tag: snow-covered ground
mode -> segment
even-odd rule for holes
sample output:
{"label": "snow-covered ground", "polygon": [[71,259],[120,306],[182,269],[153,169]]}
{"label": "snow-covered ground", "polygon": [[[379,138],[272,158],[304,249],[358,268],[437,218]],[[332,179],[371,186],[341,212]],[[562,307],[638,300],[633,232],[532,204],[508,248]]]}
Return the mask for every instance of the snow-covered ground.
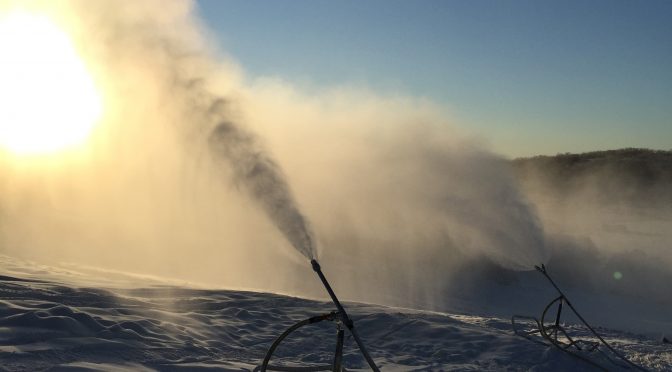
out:
{"label": "snow-covered ground", "polygon": [[[106,271],[72,265],[45,266],[0,255],[0,369],[10,371],[96,371],[136,370],[141,371],[208,370],[241,371],[251,370],[259,364],[273,340],[292,324],[307,317],[333,310],[331,303],[266,293],[204,289],[154,278]],[[409,371],[414,370],[592,370],[590,366],[557,350],[513,335],[509,318],[429,312],[356,303],[345,303],[374,359],[383,370]],[[335,343],[335,325],[329,321],[309,326],[289,338],[278,351],[274,363],[303,366],[321,364],[331,361]],[[604,336],[632,360],[654,370],[672,370],[672,347],[652,338],[614,330],[600,329]],[[349,369],[368,369],[349,336],[346,340],[345,366]],[[611,370],[618,368],[596,355],[591,355]],[[578,335],[588,336],[581,329],[569,326]]]}

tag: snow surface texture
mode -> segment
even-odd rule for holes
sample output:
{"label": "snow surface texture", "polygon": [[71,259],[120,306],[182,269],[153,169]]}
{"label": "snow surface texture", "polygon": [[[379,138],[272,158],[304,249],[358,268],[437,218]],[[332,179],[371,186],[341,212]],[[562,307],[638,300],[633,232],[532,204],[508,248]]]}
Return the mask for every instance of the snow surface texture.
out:
{"label": "snow surface texture", "polygon": [[[50,267],[0,256],[0,265],[3,275],[0,279],[0,368],[8,371],[41,370],[64,371],[150,371],[201,370],[242,371],[251,370],[260,363],[267,349],[276,337],[292,324],[305,318],[333,310],[331,303],[265,293],[204,289],[158,279],[70,265]],[[435,313],[347,302],[350,313],[375,360],[383,370],[405,371],[414,370],[590,370],[589,366],[561,352],[513,335],[509,319],[462,314]],[[279,349],[273,362],[294,365],[322,364],[331,360],[335,341],[335,327],[330,321],[307,327],[290,337]],[[600,329],[605,337],[634,361],[654,370],[672,370],[672,347],[652,339],[624,332]],[[345,366],[349,369],[368,369],[350,337],[346,337]],[[581,329],[567,326],[580,334]]]}

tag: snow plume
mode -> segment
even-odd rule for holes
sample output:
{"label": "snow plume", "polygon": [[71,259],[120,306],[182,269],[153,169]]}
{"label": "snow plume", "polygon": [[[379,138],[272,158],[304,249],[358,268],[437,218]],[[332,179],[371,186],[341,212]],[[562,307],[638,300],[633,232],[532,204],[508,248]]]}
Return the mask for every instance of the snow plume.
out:
{"label": "snow plume", "polygon": [[302,200],[320,241],[321,259],[332,273],[334,285],[357,299],[394,303],[435,305],[460,279],[461,267],[468,262],[484,260],[494,265],[516,270],[529,270],[548,259],[542,228],[533,211],[519,191],[507,161],[485,150],[480,142],[461,134],[451,124],[447,114],[430,102],[404,97],[384,97],[353,88],[338,88],[316,94],[302,93],[288,84],[277,80],[259,80],[249,88],[244,100],[249,107],[249,119],[258,132],[263,133]]}
{"label": "snow plume", "polygon": [[315,259],[316,257],[314,249],[306,220],[297,208],[287,182],[275,162],[263,151],[258,148],[254,137],[229,122],[221,122],[214,130],[210,139],[213,150],[230,160],[234,173],[235,179],[240,182],[260,205],[275,225],[296,249],[309,259]]}
{"label": "snow plume", "polygon": [[284,81],[261,79],[247,82],[236,65],[220,57],[198,20],[192,2],[155,0],[123,2],[81,0],[66,2],[24,2],[56,18],[70,33],[93,74],[104,99],[104,115],[84,152],[40,161],[2,159],[2,249],[7,252],[51,260],[74,261],[225,286],[320,295],[324,292],[297,250],[310,259],[318,254],[334,285],[345,298],[410,305],[432,302],[455,282],[465,262],[484,260],[508,269],[529,269],[548,258],[541,225],[511,176],[508,163],[485,149],[479,142],[458,133],[443,110],[422,99],[380,95],[350,87],[305,92]]}
{"label": "snow plume", "polygon": [[672,238],[672,211],[671,174],[672,155],[668,152],[633,149],[623,149],[582,154],[567,154],[518,160],[517,169],[522,188],[529,199],[537,205],[539,217],[545,227],[551,256],[548,267],[557,273],[558,280],[569,285],[596,292],[629,296],[639,303],[661,308],[664,303],[668,314],[672,309],[669,288],[660,284],[672,281],[670,245]]}

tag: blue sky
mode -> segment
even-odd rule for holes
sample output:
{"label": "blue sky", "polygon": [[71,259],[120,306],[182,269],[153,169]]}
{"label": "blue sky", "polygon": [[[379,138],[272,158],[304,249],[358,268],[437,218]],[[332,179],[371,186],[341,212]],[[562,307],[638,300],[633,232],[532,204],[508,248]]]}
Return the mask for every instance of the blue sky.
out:
{"label": "blue sky", "polygon": [[381,94],[401,94],[428,98],[450,111],[457,125],[486,138],[497,152],[510,156],[575,152],[624,147],[644,147],[672,150],[672,1],[631,1],[609,0],[576,1],[394,0],[299,0],[287,1],[231,0],[197,0],[198,12],[215,35],[222,49],[239,62],[250,77],[275,76],[299,85],[315,88],[343,85],[363,86]]}

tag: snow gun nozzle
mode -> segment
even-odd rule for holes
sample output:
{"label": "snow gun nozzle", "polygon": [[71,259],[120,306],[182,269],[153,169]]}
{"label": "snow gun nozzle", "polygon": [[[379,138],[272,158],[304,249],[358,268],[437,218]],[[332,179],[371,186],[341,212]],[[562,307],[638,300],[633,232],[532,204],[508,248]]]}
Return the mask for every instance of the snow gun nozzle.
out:
{"label": "snow gun nozzle", "polygon": [[[311,259],[310,262],[313,270],[315,271],[337,309],[337,311],[303,321],[292,327],[277,339],[271,347],[262,365],[261,371],[267,371],[268,363],[275,349],[279,344],[287,335],[305,324],[315,323],[324,320],[334,320],[337,316],[340,320],[341,324],[345,326],[350,332],[372,371],[376,372],[380,371],[371,357],[359,336],[353,321],[349,316],[337,297],[330,285],[321,269],[320,265],[316,259]],[[337,354],[342,352],[342,331],[339,327],[340,349],[338,348]],[[338,363],[334,362],[335,364],[334,371],[340,371],[340,357],[337,357]],[[285,371],[290,369],[281,369]]]}
{"label": "snow gun nozzle", "polygon": [[[578,312],[562,290],[558,286],[547,271],[544,264],[534,266],[536,270],[540,272],[556,290],[559,296],[548,304],[544,310],[541,319],[537,322],[539,329],[531,333],[527,333],[525,337],[533,333],[538,332],[548,341],[553,345],[574,356],[578,355],[569,351],[569,346],[575,346],[579,351],[583,350],[578,346],[577,340],[572,340],[567,334],[562,326],[559,326],[561,313],[563,304],[566,304],[585,327],[591,332],[593,336],[599,340],[599,343],[595,342],[596,348],[600,343],[617,357],[629,365],[628,366],[641,371],[646,371],[648,370],[626,358],[623,354],[612,347]],[[556,317],[555,325],[547,326],[545,320],[546,313],[554,303],[558,303],[558,311]],[[581,356],[577,357],[600,369],[606,371],[609,370]],[[569,343],[562,342],[557,339],[560,332],[567,338]]]}
{"label": "snow gun nozzle", "polygon": [[321,272],[321,268],[319,263],[314,259],[310,260],[312,267],[315,272]]}

